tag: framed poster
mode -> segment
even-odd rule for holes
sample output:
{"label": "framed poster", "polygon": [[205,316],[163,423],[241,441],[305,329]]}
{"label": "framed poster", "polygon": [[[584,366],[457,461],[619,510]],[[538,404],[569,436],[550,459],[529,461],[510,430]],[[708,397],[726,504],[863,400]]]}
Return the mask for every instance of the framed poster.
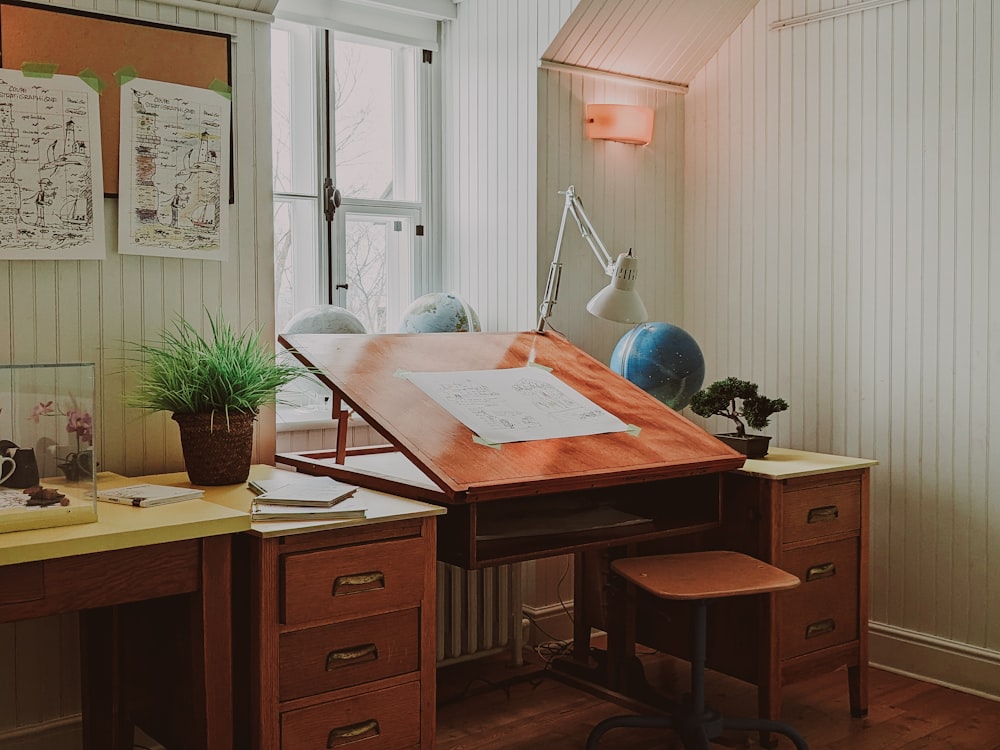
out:
{"label": "framed poster", "polygon": [[[230,36],[221,33],[188,29],[67,9],[26,4],[12,0],[0,0],[0,67],[20,70],[25,63],[56,64],[58,74],[76,76],[85,71],[96,76],[105,87],[100,97],[102,156],[105,195],[111,197],[118,195],[119,122],[120,82],[124,70],[133,70],[136,77],[203,88],[207,88],[216,80],[231,86],[231,53]],[[232,177],[230,173],[230,203],[232,199]]]}

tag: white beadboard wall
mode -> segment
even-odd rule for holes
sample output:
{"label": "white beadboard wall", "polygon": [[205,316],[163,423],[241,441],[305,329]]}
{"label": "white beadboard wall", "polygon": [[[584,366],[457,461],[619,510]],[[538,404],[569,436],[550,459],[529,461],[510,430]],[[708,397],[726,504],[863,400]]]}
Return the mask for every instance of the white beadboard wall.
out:
{"label": "white beadboard wall", "polygon": [[871,591],[874,662],[1000,697],[1000,397],[1000,305],[990,293],[1000,285],[1000,148],[1000,6],[990,0],[910,0],[775,31],[770,23],[846,5],[842,1],[763,0],[692,82],[686,104],[684,271],[684,325],[703,346],[710,380],[732,374],[757,381],[766,395],[786,397],[791,409],[775,417],[770,431],[778,445],[879,459],[872,481]]}
{"label": "white beadboard wall", "polygon": [[477,312],[485,331],[527,330],[536,315],[537,139],[537,68],[539,57],[576,5],[577,0],[511,0],[500,3],[486,0],[463,0],[457,7],[457,19],[443,26],[442,57],[446,62],[443,74],[443,141],[444,205],[443,260],[445,289],[459,293]]}
{"label": "white beadboard wall", "polygon": [[[538,183],[537,298],[541,300],[557,237],[565,197],[557,193],[573,184],[595,229],[612,257],[631,248],[639,261],[639,276],[636,287],[645,302],[650,320],[679,324],[682,306],[684,95],[627,83],[622,83],[565,71],[539,70],[538,153]],[[567,219],[562,248],[563,276],[558,300],[550,325],[601,361],[608,362],[616,342],[634,326],[599,319],[586,313],[587,301],[610,281],[571,217]],[[654,135],[646,147],[585,137],[585,105],[591,103],[640,104],[654,109]]]}
{"label": "white beadboard wall", "polygon": [[[144,416],[121,406],[126,385],[120,372],[121,342],[154,337],[179,314],[198,325],[204,324],[204,310],[220,311],[238,327],[265,325],[264,337],[273,336],[273,277],[270,176],[269,77],[258,74],[269,67],[269,28],[267,23],[139,0],[76,0],[52,5],[232,34],[232,69],[234,96],[235,203],[230,205],[231,259],[224,263],[122,255],[116,254],[117,200],[104,199],[109,251],[104,261],[0,261],[0,363],[65,362],[94,361],[97,373],[96,446],[100,468],[130,475],[183,469],[177,428],[167,415]],[[78,747],[78,728],[64,719],[79,712],[79,671],[76,615],[69,615],[0,626],[0,729],[0,744],[25,742],[24,747]],[[254,459],[269,459],[274,453],[274,417],[266,413],[258,423]],[[11,728],[38,725],[37,736],[13,740]],[[116,95],[111,86],[103,95]]]}

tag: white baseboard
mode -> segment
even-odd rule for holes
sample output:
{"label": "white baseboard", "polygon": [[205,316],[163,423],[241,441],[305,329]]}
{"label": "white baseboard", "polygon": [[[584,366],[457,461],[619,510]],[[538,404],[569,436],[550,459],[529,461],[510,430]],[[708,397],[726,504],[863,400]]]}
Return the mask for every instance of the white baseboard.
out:
{"label": "white baseboard", "polygon": [[880,623],[871,622],[869,628],[870,665],[875,667],[994,700],[1000,701],[1000,653]]}
{"label": "white baseboard", "polygon": [[25,725],[0,731],[0,746],[7,750],[76,750],[82,745],[81,718],[80,714],[73,714],[33,724]]}
{"label": "white baseboard", "polygon": [[554,641],[568,641],[573,639],[573,623],[572,619],[573,603],[569,602],[565,607],[558,603],[539,607],[522,606],[523,616],[529,621],[529,631],[526,643],[531,646]]}

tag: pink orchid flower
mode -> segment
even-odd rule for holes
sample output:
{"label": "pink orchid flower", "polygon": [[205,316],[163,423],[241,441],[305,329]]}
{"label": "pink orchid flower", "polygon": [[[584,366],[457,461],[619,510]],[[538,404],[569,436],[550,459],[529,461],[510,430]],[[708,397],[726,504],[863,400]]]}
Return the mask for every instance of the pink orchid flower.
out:
{"label": "pink orchid flower", "polygon": [[52,400],[47,402],[40,402],[33,407],[32,412],[29,419],[37,424],[42,416],[50,416],[54,413]]}

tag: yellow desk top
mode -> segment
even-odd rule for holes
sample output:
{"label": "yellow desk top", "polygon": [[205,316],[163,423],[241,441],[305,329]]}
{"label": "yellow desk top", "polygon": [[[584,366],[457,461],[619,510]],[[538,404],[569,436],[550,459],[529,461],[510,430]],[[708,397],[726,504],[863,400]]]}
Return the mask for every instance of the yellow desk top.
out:
{"label": "yellow desk top", "polygon": [[741,468],[734,471],[757,477],[771,479],[784,479],[870,467],[878,464],[877,460],[831,455],[783,448],[771,447],[764,459],[748,459]]}
{"label": "yellow desk top", "polygon": [[[366,489],[359,489],[358,496],[366,503],[367,517],[306,522],[262,522],[251,524],[249,512],[253,495],[245,483],[216,487],[200,487],[206,491],[203,498],[145,508],[102,502],[97,503],[98,520],[92,523],[0,533],[0,566],[217,535],[249,531],[262,537],[279,536],[444,514],[445,508]],[[181,472],[128,478],[108,472],[98,473],[98,489],[143,482],[192,487],[186,472]],[[288,472],[268,465],[256,465],[251,468],[251,477],[261,479]]]}
{"label": "yellow desk top", "polygon": [[[266,538],[356,526],[444,514],[446,508],[363,488],[359,488],[356,495],[366,506],[366,518],[357,518],[301,522],[270,521],[247,524],[251,533]],[[244,483],[220,487],[204,487],[205,493],[203,500],[248,515],[253,494]],[[135,481],[139,481],[188,487],[195,486],[189,482],[186,472],[139,477]],[[250,479],[264,479],[289,475],[290,471],[267,465],[255,465],[251,467]]]}
{"label": "yellow desk top", "polygon": [[[0,533],[0,565],[5,565],[78,555],[244,531],[250,527],[248,514],[219,504],[197,499],[148,508],[138,508],[127,505],[97,502],[97,522]],[[98,476],[98,488],[127,485],[141,481],[102,471]]]}

